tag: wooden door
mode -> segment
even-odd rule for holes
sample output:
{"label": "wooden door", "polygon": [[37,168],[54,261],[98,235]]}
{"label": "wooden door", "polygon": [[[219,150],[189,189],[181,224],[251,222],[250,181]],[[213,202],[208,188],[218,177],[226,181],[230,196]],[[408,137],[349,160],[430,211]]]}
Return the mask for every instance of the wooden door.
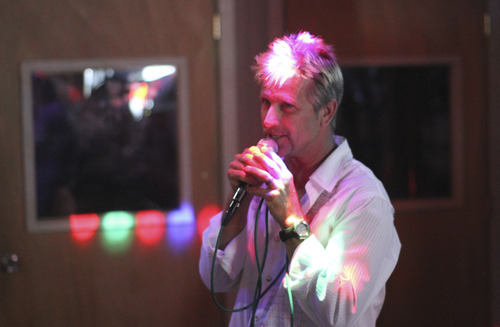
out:
{"label": "wooden door", "polygon": [[449,82],[458,84],[452,100],[458,108],[458,120],[451,124],[451,139],[458,154],[457,161],[453,163],[456,175],[452,178],[461,180],[461,186],[453,186],[453,192],[461,194],[454,203],[448,205],[420,202],[396,204],[395,222],[402,244],[402,251],[398,265],[388,284],[386,300],[377,326],[489,326],[489,231],[487,144],[487,94],[486,37],[483,30],[483,15],[486,9],[486,1],[396,1],[392,0],[376,1],[337,1],[321,0],[308,2],[306,6],[303,1],[286,0],[286,27],[289,32],[307,30],[324,38],[335,45],[340,62],[370,62],[384,60],[394,60],[398,61],[419,58],[423,60],[450,57],[457,59],[460,74]]}
{"label": "wooden door", "polygon": [[[192,140],[188,146],[191,158],[192,201],[193,212],[197,216],[205,206],[219,202],[219,184],[218,167],[214,42],[212,36],[213,1],[83,1],[32,1],[0,2],[0,194],[0,259],[11,253],[19,257],[18,271],[10,274],[0,271],[0,326],[203,326],[216,326],[221,320],[220,312],[214,309],[210,295],[198,275],[199,235],[195,224],[177,228],[168,226],[160,231],[160,236],[153,242],[145,242],[135,230],[128,230],[128,244],[120,250],[108,247],[103,233],[99,231],[83,242],[68,232],[31,233],[26,230],[26,209],[24,198],[23,141],[21,96],[20,63],[27,60],[115,59],[165,57],[182,57],[187,61],[188,73],[189,126],[186,132]],[[178,243],[178,237],[187,232],[182,228],[188,228],[188,238]]]}

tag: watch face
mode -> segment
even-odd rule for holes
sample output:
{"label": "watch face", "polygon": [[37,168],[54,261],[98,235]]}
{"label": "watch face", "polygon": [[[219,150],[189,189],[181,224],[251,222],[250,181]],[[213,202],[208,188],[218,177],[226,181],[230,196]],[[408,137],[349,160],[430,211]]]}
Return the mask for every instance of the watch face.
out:
{"label": "watch face", "polygon": [[292,238],[297,238],[301,240],[303,240],[309,237],[310,235],[310,229],[309,225],[306,220],[301,220],[293,225],[280,231],[279,234],[280,239],[284,242]]}
{"label": "watch face", "polygon": [[306,222],[300,222],[296,227],[295,229],[297,234],[301,237],[305,237],[309,236],[309,227]]}

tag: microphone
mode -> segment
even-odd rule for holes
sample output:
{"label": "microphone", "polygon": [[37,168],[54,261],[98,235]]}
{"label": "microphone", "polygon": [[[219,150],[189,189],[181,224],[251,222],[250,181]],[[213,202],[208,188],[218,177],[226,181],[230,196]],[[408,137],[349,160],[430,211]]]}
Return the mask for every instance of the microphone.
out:
{"label": "microphone", "polygon": [[[226,226],[230,221],[233,217],[240,205],[246,195],[246,191],[247,183],[241,182],[233,196],[232,200],[230,204],[225,212],[222,222],[222,226]],[[268,138],[263,138],[256,144],[259,149],[266,147],[270,149],[275,152],[278,152],[278,147],[277,143],[273,140]]]}

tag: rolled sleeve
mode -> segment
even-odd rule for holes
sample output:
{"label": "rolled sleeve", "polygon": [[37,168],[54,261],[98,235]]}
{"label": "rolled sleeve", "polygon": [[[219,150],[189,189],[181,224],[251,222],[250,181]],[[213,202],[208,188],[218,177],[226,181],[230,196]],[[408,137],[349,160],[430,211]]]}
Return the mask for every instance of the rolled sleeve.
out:
{"label": "rolled sleeve", "polygon": [[[243,232],[238,235],[228,244],[224,250],[218,250],[215,262],[214,277],[217,287],[216,291],[221,292],[231,290],[241,271],[244,265],[245,257],[241,249],[245,249],[246,240],[245,233]],[[202,243],[199,266],[200,275],[206,286],[210,287],[213,257],[215,253],[216,244],[220,229],[222,212],[210,219],[210,224],[203,233],[202,238]]]}

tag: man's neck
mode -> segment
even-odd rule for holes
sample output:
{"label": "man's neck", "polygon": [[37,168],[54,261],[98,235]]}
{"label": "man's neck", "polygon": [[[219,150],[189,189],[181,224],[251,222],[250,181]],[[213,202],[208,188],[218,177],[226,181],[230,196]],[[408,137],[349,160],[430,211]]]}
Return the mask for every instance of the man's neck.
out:
{"label": "man's neck", "polygon": [[309,179],[309,178],[314,172],[321,164],[333,151],[336,147],[336,145],[332,137],[330,137],[329,142],[325,142],[325,145],[318,151],[318,155],[314,157],[300,158],[295,157],[286,159],[287,166],[293,175],[294,177],[294,182],[296,190],[300,193],[303,193],[305,186]]}

